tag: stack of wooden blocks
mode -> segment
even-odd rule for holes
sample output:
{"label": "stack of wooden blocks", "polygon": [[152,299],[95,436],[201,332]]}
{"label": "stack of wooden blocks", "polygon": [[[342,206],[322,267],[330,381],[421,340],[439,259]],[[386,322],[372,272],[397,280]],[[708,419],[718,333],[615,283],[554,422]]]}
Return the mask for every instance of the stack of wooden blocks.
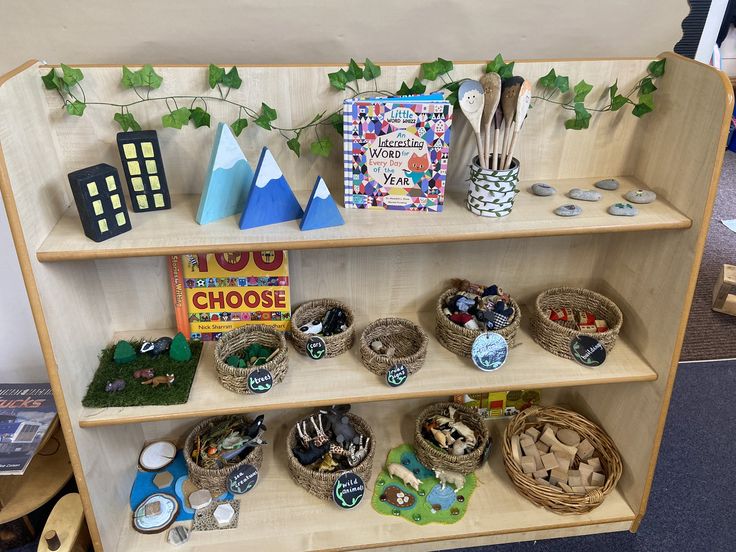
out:
{"label": "stack of wooden blocks", "polygon": [[[594,456],[596,448],[586,439],[582,440],[577,432],[565,428],[559,429],[547,423],[541,430],[529,426],[523,434],[511,436],[511,447],[513,459],[521,469],[538,483],[547,486],[560,489],[564,492],[583,495],[592,490],[603,486],[606,479],[599,457]],[[577,469],[571,469],[575,464],[577,456]]]}

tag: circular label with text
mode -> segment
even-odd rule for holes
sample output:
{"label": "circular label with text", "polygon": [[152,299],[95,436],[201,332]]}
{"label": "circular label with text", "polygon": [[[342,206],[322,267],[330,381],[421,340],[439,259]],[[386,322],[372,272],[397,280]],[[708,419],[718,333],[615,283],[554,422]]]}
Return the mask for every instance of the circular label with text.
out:
{"label": "circular label with text", "polygon": [[346,509],[352,509],[360,503],[365,493],[365,486],[364,482],[360,476],[352,472],[346,472],[339,476],[334,485],[332,494],[334,502],[341,508]]}
{"label": "circular label with text", "polygon": [[253,489],[258,481],[258,471],[256,467],[251,464],[246,464],[234,470],[228,477],[227,486],[229,491],[234,494],[244,494]]}
{"label": "circular label with text", "polygon": [[474,340],[471,350],[471,357],[474,364],[482,371],[490,372],[499,369],[505,362],[508,355],[508,345],[505,339],[499,334],[492,332],[488,332],[480,335]]}
{"label": "circular label with text", "polygon": [[307,340],[306,347],[306,352],[309,357],[315,360],[320,360],[326,356],[326,346],[325,342],[323,338],[319,336],[312,336]]}
{"label": "circular label with text", "polygon": [[249,374],[247,383],[249,388],[253,393],[260,394],[267,392],[273,387],[273,378],[269,370],[263,368],[255,370]]}
{"label": "circular label with text", "polygon": [[600,365],[606,360],[606,350],[600,342],[592,336],[586,335],[579,335],[570,340],[570,351],[575,361],[584,366],[591,367],[595,367]]}
{"label": "circular label with text", "polygon": [[386,373],[386,381],[389,386],[393,387],[397,387],[405,383],[409,376],[409,372],[407,368],[404,364],[395,364],[388,369]]}

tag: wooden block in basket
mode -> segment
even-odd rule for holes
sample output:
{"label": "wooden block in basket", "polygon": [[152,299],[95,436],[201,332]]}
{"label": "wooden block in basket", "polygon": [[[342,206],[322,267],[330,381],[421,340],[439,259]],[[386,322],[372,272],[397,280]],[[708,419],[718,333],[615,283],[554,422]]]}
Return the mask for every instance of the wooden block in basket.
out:
{"label": "wooden block in basket", "polygon": [[[473,343],[478,336],[485,332],[481,330],[472,330],[459,325],[448,319],[443,310],[447,303],[448,299],[460,292],[459,288],[450,288],[441,295],[436,304],[435,314],[436,322],[436,335],[438,340],[445,348],[454,353],[467,358],[471,357],[471,351]],[[521,311],[518,304],[511,298],[510,303],[514,312],[507,326],[494,332],[505,338],[509,346],[512,347],[521,322]]]}
{"label": "wooden block in basket", "polygon": [[[559,407],[532,406],[522,411],[513,418],[506,427],[503,444],[503,459],[506,472],[519,493],[534,503],[556,513],[573,514],[580,514],[588,512],[599,506],[615,487],[622,474],[622,462],[620,454],[612,440],[603,429],[576,412]],[[568,493],[557,487],[537,481],[523,472],[522,468],[514,458],[512,437],[521,435],[531,427],[541,431],[546,424],[572,430],[594,447],[596,456],[599,460],[605,476],[605,483],[601,487],[590,490],[582,494]],[[580,459],[577,455],[571,465],[577,469]]]}
{"label": "wooden block in basket", "polygon": [[345,304],[336,300],[328,299],[320,299],[303,303],[293,312],[291,322],[290,340],[299,354],[306,355],[306,345],[308,340],[312,335],[299,330],[299,328],[312,321],[317,319],[321,320],[327,311],[335,307],[339,307],[345,312],[347,321],[347,329],[339,334],[322,337],[326,347],[326,357],[335,357],[344,353],[352,347],[354,340],[354,316],[352,310]]}
{"label": "wooden block in basket", "polygon": [[[288,370],[288,354],[286,342],[283,333],[266,324],[251,324],[236,329],[222,335],[215,348],[215,366],[220,384],[228,390],[242,394],[253,394],[248,385],[248,376],[257,369],[267,369],[271,374],[273,381],[273,385],[280,383],[285,377]],[[226,363],[226,358],[255,343],[277,349],[276,355],[269,361],[264,364],[249,368],[232,367]]]}
{"label": "wooden block in basket", "polygon": [[[417,324],[409,320],[389,317],[378,319],[368,325],[362,334],[360,340],[360,350],[362,362],[369,370],[378,375],[384,376],[390,367],[399,364],[406,365],[409,374],[413,374],[420,370],[424,363],[428,344],[428,337],[425,331]],[[378,340],[386,347],[393,347],[395,351],[393,355],[389,356],[377,353],[371,348],[371,344],[374,340]]]}

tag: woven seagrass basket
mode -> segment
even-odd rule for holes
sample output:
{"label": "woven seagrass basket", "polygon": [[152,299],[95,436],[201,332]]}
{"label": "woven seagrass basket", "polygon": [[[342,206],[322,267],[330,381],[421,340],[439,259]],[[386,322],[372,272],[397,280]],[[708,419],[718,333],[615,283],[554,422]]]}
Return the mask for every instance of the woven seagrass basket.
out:
{"label": "woven seagrass basket", "polygon": [[[296,427],[292,427],[288,435],[286,448],[289,471],[294,481],[312,495],[324,500],[331,500],[334,485],[338,477],[347,471],[346,470],[329,473],[322,473],[310,469],[299,462],[292,451],[297,445]],[[370,438],[367,456],[357,465],[349,470],[360,476],[367,486],[371,476],[376,443],[374,433],[366,421],[356,415],[349,412],[347,414],[353,427],[366,438]]]}
{"label": "woven seagrass basket", "polygon": [[[215,366],[220,384],[228,390],[242,394],[253,394],[248,385],[248,376],[253,372],[259,369],[268,369],[273,379],[273,385],[280,383],[284,378],[288,370],[288,355],[286,342],[283,334],[269,326],[261,324],[243,326],[222,335],[215,348]],[[269,361],[264,364],[248,368],[239,368],[230,366],[225,362],[227,358],[254,343],[278,349],[276,355]]]}
{"label": "woven seagrass basket", "polygon": [[[485,332],[481,330],[472,330],[459,325],[449,320],[443,311],[448,299],[457,294],[460,290],[456,288],[451,288],[444,292],[438,299],[435,310],[436,326],[436,336],[441,345],[450,351],[464,357],[470,358],[473,343],[477,337]],[[493,332],[502,336],[507,341],[509,348],[513,347],[521,319],[521,311],[518,304],[511,298],[510,302],[514,312],[509,321],[509,325]]]}
{"label": "woven seagrass basket", "polygon": [[[448,402],[444,402],[431,405],[422,410],[416,420],[414,440],[417,457],[422,464],[430,469],[440,469],[453,471],[466,475],[480,468],[484,460],[484,454],[487,447],[491,446],[490,433],[483,420],[476,410],[465,405]],[[456,417],[471,429],[478,435],[478,443],[476,448],[468,454],[456,456],[438,447],[423,437],[422,432],[422,425],[426,419],[434,415],[448,416],[450,405],[456,410]]]}
{"label": "woven seagrass basket", "polygon": [[[567,514],[580,514],[588,512],[599,506],[615,487],[622,474],[622,462],[620,454],[611,438],[601,428],[578,413],[559,407],[548,407],[532,406],[520,412],[509,422],[504,433],[503,450],[503,457],[505,469],[518,492],[534,503],[556,513]],[[531,474],[525,474],[513,458],[511,446],[512,435],[520,435],[529,428],[533,427],[541,431],[546,423],[562,428],[566,428],[576,431],[583,439],[587,439],[595,449],[595,454],[600,460],[606,479],[603,486],[580,495],[567,493],[560,488],[547,486],[536,482]],[[576,456],[573,460],[572,469],[577,469],[580,459]]]}
{"label": "woven seagrass basket", "polygon": [[[361,361],[372,372],[378,375],[384,376],[390,367],[399,364],[404,364],[411,375],[420,370],[425,361],[428,342],[428,337],[425,331],[415,323],[406,319],[389,317],[378,319],[368,325],[361,335],[360,342]],[[369,345],[375,340],[379,340],[385,347],[394,347],[396,353],[390,357],[376,353]]]}
{"label": "woven seagrass basket", "polygon": [[263,460],[263,451],[261,446],[256,447],[240,462],[222,469],[207,469],[197,465],[191,458],[197,437],[217,424],[231,418],[242,418],[248,425],[254,421],[249,417],[240,415],[234,416],[220,416],[206,419],[194,427],[187,436],[184,447],[184,455],[190,480],[197,488],[209,490],[214,498],[226,492],[228,476],[238,468],[246,464],[253,464],[259,471]]}
{"label": "woven seagrass basket", "polygon": [[[608,353],[612,352],[623,321],[623,315],[615,303],[601,294],[582,288],[559,287],[547,290],[538,295],[535,302],[535,310],[530,321],[530,329],[534,341],[551,353],[564,358],[573,359],[570,349],[570,343],[572,339],[580,335],[587,335],[594,338],[600,342]],[[605,332],[595,333],[582,332],[549,319],[545,314],[545,310],[562,308],[565,307],[594,313],[605,320],[609,329]]]}
{"label": "woven seagrass basket", "polygon": [[335,307],[339,307],[345,312],[347,321],[347,329],[339,334],[322,337],[326,347],[326,357],[335,357],[344,353],[352,347],[354,340],[354,316],[352,310],[344,303],[330,299],[322,299],[306,302],[299,306],[292,314],[291,330],[289,339],[300,354],[306,355],[306,345],[308,340],[312,335],[299,330],[300,327],[316,319],[321,320],[327,311]]}

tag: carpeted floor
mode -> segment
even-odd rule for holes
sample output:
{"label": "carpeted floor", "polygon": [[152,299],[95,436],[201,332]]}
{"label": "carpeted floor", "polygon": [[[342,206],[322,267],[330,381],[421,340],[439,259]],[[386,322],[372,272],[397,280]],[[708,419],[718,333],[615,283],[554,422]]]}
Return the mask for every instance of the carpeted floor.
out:
{"label": "carpeted floor", "polygon": [[572,538],[463,549],[475,552],[685,552],[693,551],[723,552],[736,550],[733,534],[736,523],[736,471],[734,467],[734,445],[732,429],[736,426],[736,410],[732,405],[736,392],[736,361],[680,366],[676,381],[647,512],[637,534],[624,532]]}
{"label": "carpeted floor", "polygon": [[714,312],[711,308],[713,289],[723,264],[736,264],[736,234],[721,223],[722,219],[736,219],[736,153],[727,150],[724,160],[718,193],[715,203],[695,291],[691,311],[681,355],[681,361],[708,360],[731,358],[736,358],[736,317]]}

